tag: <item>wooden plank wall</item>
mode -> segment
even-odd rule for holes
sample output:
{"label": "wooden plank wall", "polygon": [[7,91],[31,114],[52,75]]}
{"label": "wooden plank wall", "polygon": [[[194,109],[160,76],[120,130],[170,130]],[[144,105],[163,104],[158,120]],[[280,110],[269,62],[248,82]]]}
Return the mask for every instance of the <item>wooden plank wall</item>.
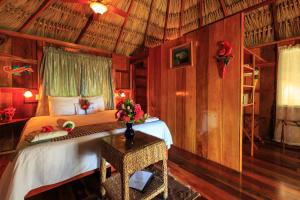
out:
{"label": "wooden plank wall", "polygon": [[[214,161],[238,171],[241,171],[241,159],[240,120],[241,90],[240,81],[241,66],[242,30],[241,24],[242,16],[238,14],[188,34],[181,38],[166,43],[149,51],[149,114],[158,116],[168,124],[173,137],[175,147],[176,146]],[[169,52],[170,48],[188,41],[193,41],[195,48],[195,63],[193,67],[174,69],[170,69],[169,64]],[[219,76],[215,56],[218,48],[217,43],[223,40],[228,40],[232,44],[234,57],[231,61],[228,72],[227,72],[223,81]]]}
{"label": "wooden plank wall", "polygon": [[[5,65],[13,66],[12,65],[22,66],[27,64],[6,59],[0,59],[0,78],[1,76],[0,85],[0,110],[8,106],[13,105],[16,109],[15,118],[22,118],[34,116],[37,103],[25,103],[23,95],[25,90],[30,89],[35,95],[38,87],[38,68],[36,64],[29,64],[35,72],[30,74],[23,73],[22,76],[16,76],[5,73],[1,68]],[[6,42],[0,46],[0,53],[4,53],[28,59],[37,59],[36,41],[29,40],[25,40],[21,38],[11,37],[13,38],[8,38]]]}
{"label": "wooden plank wall", "polygon": [[116,89],[130,89],[130,73],[129,62],[129,58],[124,56],[117,55],[113,55],[112,58],[112,64],[114,76],[114,84]]}

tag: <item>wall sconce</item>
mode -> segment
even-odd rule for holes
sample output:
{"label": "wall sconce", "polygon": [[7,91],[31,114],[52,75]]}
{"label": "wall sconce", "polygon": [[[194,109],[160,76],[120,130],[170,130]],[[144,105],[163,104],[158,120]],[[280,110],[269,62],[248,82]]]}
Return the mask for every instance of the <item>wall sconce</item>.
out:
{"label": "wall sconce", "polygon": [[123,90],[115,90],[115,97],[118,98],[122,98],[120,99],[125,98],[127,97],[125,96],[127,96],[125,91]]}
{"label": "wall sconce", "polygon": [[27,90],[24,92],[24,96],[25,98],[29,98],[33,97],[33,95],[31,91]]}
{"label": "wall sconce", "polygon": [[38,94],[36,90],[25,90],[24,94],[23,92],[24,99],[24,103],[37,103],[38,98]]}

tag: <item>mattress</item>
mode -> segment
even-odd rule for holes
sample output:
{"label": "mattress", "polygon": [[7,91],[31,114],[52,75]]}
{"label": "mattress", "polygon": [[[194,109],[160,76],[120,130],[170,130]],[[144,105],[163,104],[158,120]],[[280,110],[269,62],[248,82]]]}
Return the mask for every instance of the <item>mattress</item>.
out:
{"label": "mattress", "polygon": [[[17,200],[24,199],[27,193],[34,189],[44,186],[58,183],[66,180],[86,172],[99,168],[100,158],[97,151],[92,151],[84,150],[84,146],[95,139],[111,134],[119,134],[125,131],[123,128],[94,134],[72,139],[54,142],[47,142],[24,147],[23,144],[26,135],[41,129],[42,126],[49,125],[56,126],[59,120],[70,120],[75,122],[76,126],[82,126],[116,121],[114,116],[115,110],[106,111],[88,115],[66,116],[53,117],[51,116],[41,116],[31,118],[27,123],[24,129],[18,146],[17,147],[17,152],[13,160],[7,166],[0,180],[0,200]],[[164,140],[169,149],[172,143],[172,138],[169,130],[166,124],[162,121],[157,119],[143,124],[134,125],[134,129],[155,136]]]}

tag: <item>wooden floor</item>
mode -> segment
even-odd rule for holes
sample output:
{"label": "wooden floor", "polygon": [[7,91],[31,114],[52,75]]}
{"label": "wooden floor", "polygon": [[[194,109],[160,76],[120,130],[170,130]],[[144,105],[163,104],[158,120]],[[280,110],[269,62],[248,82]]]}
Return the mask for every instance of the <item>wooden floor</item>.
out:
{"label": "wooden floor", "polygon": [[[256,153],[254,158],[249,156],[249,145],[244,145],[243,168],[243,173],[241,174],[210,161],[204,159],[175,147],[172,147],[169,153],[169,160],[168,164],[171,174],[180,181],[189,185],[203,195],[201,199],[231,200],[238,199],[267,199],[300,200],[300,150],[287,150],[283,153],[280,147],[268,144],[263,144]],[[8,156],[0,156],[0,176],[8,161]]]}
{"label": "wooden floor", "polygon": [[249,145],[244,145],[243,168],[243,173],[241,174],[212,162],[208,161],[197,156],[181,150],[173,146],[169,154],[169,167],[172,174],[182,181],[188,184],[203,195],[207,199],[227,200],[242,199],[271,199],[294,200],[300,200],[300,150],[287,150],[283,153],[280,147],[268,144],[260,145],[259,149],[256,153],[254,158],[250,157],[249,153]]}

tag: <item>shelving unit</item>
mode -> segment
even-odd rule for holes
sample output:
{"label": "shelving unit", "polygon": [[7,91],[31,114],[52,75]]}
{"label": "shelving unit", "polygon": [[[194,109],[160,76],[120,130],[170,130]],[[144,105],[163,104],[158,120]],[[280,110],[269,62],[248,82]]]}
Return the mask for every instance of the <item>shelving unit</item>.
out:
{"label": "shelving unit", "polygon": [[[256,91],[257,81],[258,81],[256,77],[257,73],[257,68],[258,62],[261,63],[267,62],[266,61],[248,49],[244,48],[244,54],[248,56],[248,63],[244,63],[242,70],[242,92],[243,98],[242,109],[243,133],[249,140],[251,144],[251,156],[254,156],[254,150],[258,148],[257,147],[254,140],[256,136],[260,141],[262,139],[257,135],[255,135],[255,130],[256,126],[255,117],[256,107],[259,100],[257,101],[256,97],[257,89]],[[246,122],[245,121],[250,118],[249,122],[247,127],[245,126]],[[246,114],[248,118],[246,120]]]}
{"label": "shelving unit", "polygon": [[[254,84],[255,74],[255,56],[252,56],[252,67],[251,67],[248,65],[244,65],[243,68],[243,80],[244,80],[245,80],[245,75],[244,77],[245,72],[251,71],[252,77],[251,85],[248,85],[250,83],[245,84],[244,81],[243,82],[243,95],[245,95],[246,90],[244,89],[250,89],[251,97],[251,102],[245,102],[245,100],[243,97],[243,107],[251,107],[252,110],[251,115],[251,125],[250,134],[249,136],[249,132],[245,130],[245,127],[243,130],[244,134],[246,135],[249,140],[250,138],[251,146],[251,156],[255,155],[254,154],[254,126],[255,102],[255,88]],[[249,92],[246,93],[249,94]],[[244,116],[244,113],[243,114]]]}

